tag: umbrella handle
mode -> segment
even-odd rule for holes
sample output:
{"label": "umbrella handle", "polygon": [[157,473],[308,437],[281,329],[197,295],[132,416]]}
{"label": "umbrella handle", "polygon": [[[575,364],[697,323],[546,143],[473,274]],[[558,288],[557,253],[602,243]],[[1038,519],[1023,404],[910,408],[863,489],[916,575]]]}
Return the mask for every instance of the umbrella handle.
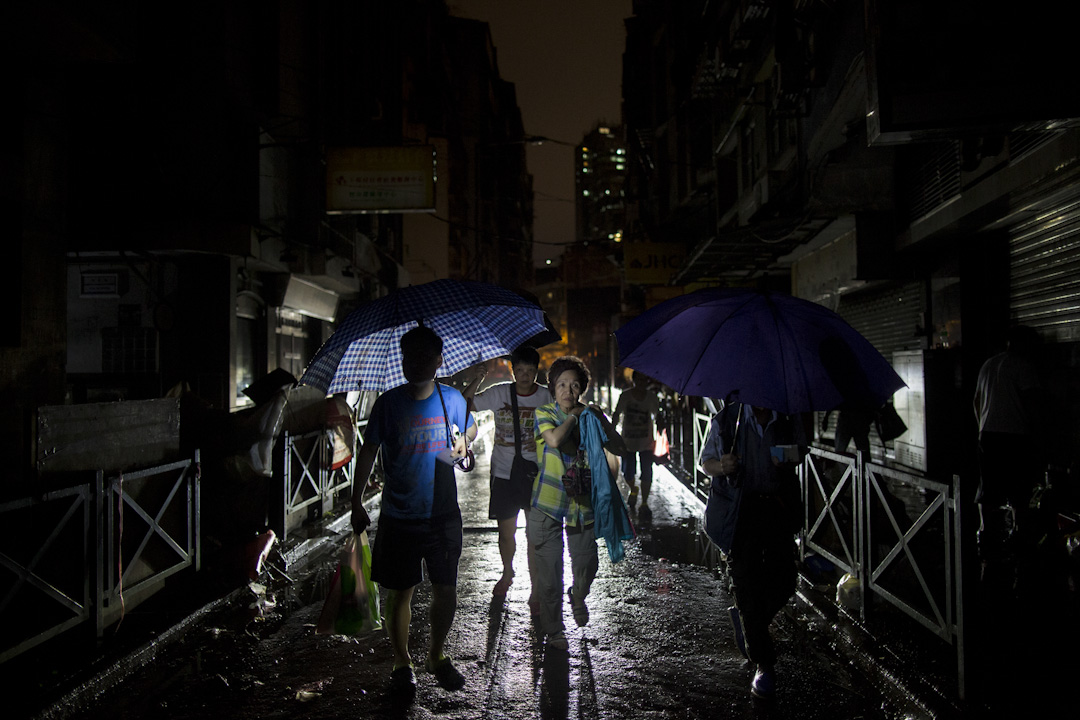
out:
{"label": "umbrella handle", "polygon": [[475,457],[473,451],[467,448],[465,456],[456,460],[455,465],[465,472],[471,472],[475,466]]}
{"label": "umbrella handle", "polygon": [[[444,421],[446,424],[447,444],[448,448],[452,447],[454,432],[450,424],[446,407],[441,391],[440,385],[436,381],[435,386],[438,393],[444,414]],[[455,460],[454,464],[465,472],[470,472],[475,466],[475,457],[473,452],[466,446],[466,455]],[[466,444],[469,443],[466,436]]]}
{"label": "umbrella handle", "polygon": [[[729,453],[734,454],[737,443],[738,434],[741,422],[741,418],[744,408],[742,403],[740,403],[737,413],[735,427],[732,438],[732,446],[729,450]],[[738,486],[738,469],[733,477],[732,475],[724,476],[729,486],[734,488]]]}

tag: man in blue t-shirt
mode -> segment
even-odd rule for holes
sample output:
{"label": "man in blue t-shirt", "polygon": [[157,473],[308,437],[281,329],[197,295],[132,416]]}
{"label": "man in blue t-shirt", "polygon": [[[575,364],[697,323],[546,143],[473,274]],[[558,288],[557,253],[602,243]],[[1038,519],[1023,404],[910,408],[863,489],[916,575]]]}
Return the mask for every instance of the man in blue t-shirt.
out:
{"label": "man in blue t-shirt", "polygon": [[363,445],[358,453],[352,500],[352,527],[359,534],[371,523],[362,504],[362,492],[381,448],[385,475],[380,518],[372,556],[372,579],[388,590],[386,625],[395,660],[389,683],[392,693],[410,701],[415,692],[415,677],[408,647],[411,603],[415,588],[422,581],[424,562],[432,585],[430,642],[426,667],[445,689],[458,690],[466,682],[442,650],[456,610],[457,567],[462,547],[462,521],[457,499],[456,479],[452,461],[466,455],[467,445],[476,435],[476,427],[460,392],[433,380],[442,361],[442,341],[432,329],[420,326],[402,336],[403,371],[408,383],[380,394],[372,408]]}

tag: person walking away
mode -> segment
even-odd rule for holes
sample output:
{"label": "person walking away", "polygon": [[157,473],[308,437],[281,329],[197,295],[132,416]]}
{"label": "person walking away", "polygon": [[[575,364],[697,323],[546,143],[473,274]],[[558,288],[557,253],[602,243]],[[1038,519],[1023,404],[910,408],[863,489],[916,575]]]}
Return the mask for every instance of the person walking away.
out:
{"label": "person walking away", "polygon": [[[526,534],[532,555],[532,582],[535,596],[539,603],[537,622],[549,648],[566,652],[568,647],[562,615],[563,547],[569,548],[573,582],[568,594],[575,622],[580,627],[587,625],[590,616],[585,602],[598,568],[598,553],[594,529],[595,517],[590,495],[569,495],[563,482],[567,470],[577,463],[581,437],[578,420],[587,407],[578,401],[588,388],[591,376],[584,363],[576,356],[563,356],[554,361],[549,370],[549,389],[556,400],[536,409],[535,435],[540,471],[533,487]],[[605,450],[610,472],[616,478],[618,470],[618,458]],[[595,407],[588,411],[604,415]]]}
{"label": "person walking away", "polygon": [[[492,589],[496,597],[505,596],[514,580],[513,560],[516,552],[515,536],[519,511],[528,512],[531,505],[532,488],[538,471],[535,433],[535,408],[553,402],[550,390],[535,383],[539,368],[539,354],[533,347],[521,346],[510,357],[513,382],[499,383],[477,393],[476,389],[486,374],[483,370],[465,389],[463,395],[479,411],[493,411],[495,424],[491,464],[489,519],[497,520],[499,550],[503,565],[502,576]],[[535,595],[530,595],[529,608],[536,608]],[[515,469],[515,464],[519,467],[531,467],[531,473]],[[531,555],[526,559],[531,567]]]}
{"label": "person walking away", "polygon": [[628,449],[623,458],[623,476],[629,488],[628,504],[631,508],[635,507],[638,495],[636,476],[640,459],[641,501],[643,507],[647,505],[652,482],[655,441],[655,421],[659,414],[659,404],[656,394],[648,385],[649,377],[635,370],[632,374],[632,386],[621,394],[612,417],[612,423],[617,427],[622,420],[620,432]]}
{"label": "person walking away", "polygon": [[[1030,517],[1028,509],[1034,488],[1044,474],[1046,454],[1042,438],[1045,433],[1036,431],[1037,424],[1045,418],[1046,400],[1036,361],[1040,340],[1036,330],[1026,326],[1015,326],[1009,331],[1006,350],[991,357],[983,364],[978,375],[973,405],[978,425],[978,442],[980,481],[976,497],[980,515],[978,544],[985,571],[997,576],[1009,554],[1010,538],[1019,539],[1033,529],[1026,526]],[[997,579],[1011,586],[1016,579],[1002,576]]]}
{"label": "person walking away", "polygon": [[735,605],[729,608],[739,651],[757,666],[750,688],[755,697],[769,698],[775,693],[777,652],[768,628],[772,620],[794,594],[796,578],[794,535],[801,525],[801,500],[796,468],[807,452],[806,431],[800,419],[782,415],[770,409],[732,403],[711,419],[708,435],[699,460],[701,469],[713,478],[704,519],[706,532],[724,554]]}
{"label": "person walking away", "polygon": [[363,488],[380,450],[385,474],[380,518],[372,553],[372,580],[388,590],[386,625],[394,657],[389,688],[394,699],[411,701],[417,688],[409,645],[412,597],[422,578],[425,563],[432,589],[429,648],[425,665],[442,687],[454,691],[464,686],[465,680],[443,648],[455,614],[457,569],[462,547],[462,521],[458,503],[455,471],[452,462],[464,456],[477,431],[463,396],[455,389],[435,382],[435,373],[442,364],[442,340],[432,329],[420,326],[406,333],[400,340],[406,384],[382,393],[373,404],[365,439],[357,457],[352,498],[352,527],[359,534],[371,523],[361,501]]}
{"label": "person walking away", "polygon": [[[847,452],[849,446],[853,441],[856,451],[863,453],[865,461],[869,461],[871,457],[871,446],[869,438],[870,429],[875,419],[876,412],[866,407],[856,406],[839,408],[835,430],[834,447],[837,452]],[[821,421],[822,432],[826,430],[832,411],[824,412]]]}

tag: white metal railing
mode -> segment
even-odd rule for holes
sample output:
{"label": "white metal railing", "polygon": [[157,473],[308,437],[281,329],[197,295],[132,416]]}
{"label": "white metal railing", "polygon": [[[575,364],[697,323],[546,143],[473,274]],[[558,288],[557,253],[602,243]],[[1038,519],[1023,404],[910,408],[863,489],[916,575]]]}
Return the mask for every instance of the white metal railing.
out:
{"label": "white metal railing", "polygon": [[[0,504],[0,522],[3,526],[3,539],[0,543],[0,566],[15,576],[12,584],[0,593],[0,664],[57,635],[90,619],[92,611],[90,588],[93,564],[90,560],[91,485],[84,484]],[[57,562],[58,557],[67,562]]]}
{"label": "white metal railing", "polygon": [[[801,553],[815,552],[858,580],[863,590],[859,595],[859,616],[864,619],[873,611],[869,601],[875,597],[897,609],[956,649],[959,697],[965,697],[964,633],[959,478],[954,476],[950,484],[875,463],[864,462],[862,457],[813,447],[799,468],[804,508]],[[697,412],[668,415],[672,438],[692,438],[693,458],[685,451],[671,454],[671,470],[703,501],[707,500],[708,480],[696,465],[707,434],[710,416]],[[902,491],[920,500],[912,506],[917,511],[912,519],[900,515],[893,493]],[[703,548],[702,557],[713,557]]]}
{"label": "white metal railing", "polygon": [[195,458],[107,477],[102,471],[97,474],[96,500],[99,537],[96,599],[98,636],[102,635],[105,627],[123,614],[124,593],[135,595],[188,567],[201,568],[201,549],[199,454],[196,450]]}
{"label": "white metal railing", "polygon": [[0,592],[0,624],[5,629],[0,640],[0,664],[72,628],[94,619],[99,638],[107,625],[121,617],[125,593],[146,596],[160,589],[165,578],[189,567],[201,568],[199,452],[191,459],[109,476],[103,471],[95,472],[94,481],[0,504],[0,564],[16,577],[11,586]]}

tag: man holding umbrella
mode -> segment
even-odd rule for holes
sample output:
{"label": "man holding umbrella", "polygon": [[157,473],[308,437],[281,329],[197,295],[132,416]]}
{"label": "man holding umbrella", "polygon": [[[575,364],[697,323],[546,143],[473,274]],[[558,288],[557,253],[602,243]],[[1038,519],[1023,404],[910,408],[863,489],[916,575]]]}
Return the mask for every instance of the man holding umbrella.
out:
{"label": "man holding umbrella", "polygon": [[395,660],[390,679],[391,694],[410,701],[415,692],[415,678],[408,646],[412,600],[415,588],[422,580],[424,563],[432,586],[430,641],[426,669],[434,673],[439,684],[449,690],[461,689],[465,680],[442,650],[455,614],[457,567],[462,548],[462,524],[453,463],[467,454],[467,443],[476,436],[476,426],[459,391],[435,382],[436,373],[443,361],[441,338],[430,328],[420,326],[401,336],[402,367],[407,383],[382,393],[372,408],[365,440],[358,454],[352,497],[352,526],[358,534],[371,523],[362,503],[362,493],[380,448],[386,477],[383,487],[380,520],[373,548],[372,580],[389,590],[386,624]]}
{"label": "man holding umbrella", "polygon": [[732,610],[737,642],[758,668],[751,688],[756,696],[768,696],[775,690],[775,652],[767,626],[793,593],[795,577],[793,535],[801,524],[797,466],[806,452],[807,427],[798,420],[801,414],[844,407],[881,407],[904,383],[878,350],[838,314],[814,302],[767,290],[717,287],[703,289],[660,302],[615,331],[619,346],[619,365],[640,371],[685,395],[726,399],[727,406],[714,418],[699,461],[703,470],[713,477],[704,528],[727,557],[736,604]]}
{"label": "man holding umbrella", "polygon": [[713,478],[705,516],[705,530],[726,556],[735,605],[729,609],[734,625],[736,642],[742,654],[757,665],[751,688],[755,697],[771,697],[775,691],[776,650],[768,629],[772,620],[794,594],[796,577],[793,536],[801,524],[800,490],[795,470],[807,450],[805,429],[797,416],[784,416],[772,410],[748,404],[731,403],[712,419],[707,440],[699,459],[700,467]]}

